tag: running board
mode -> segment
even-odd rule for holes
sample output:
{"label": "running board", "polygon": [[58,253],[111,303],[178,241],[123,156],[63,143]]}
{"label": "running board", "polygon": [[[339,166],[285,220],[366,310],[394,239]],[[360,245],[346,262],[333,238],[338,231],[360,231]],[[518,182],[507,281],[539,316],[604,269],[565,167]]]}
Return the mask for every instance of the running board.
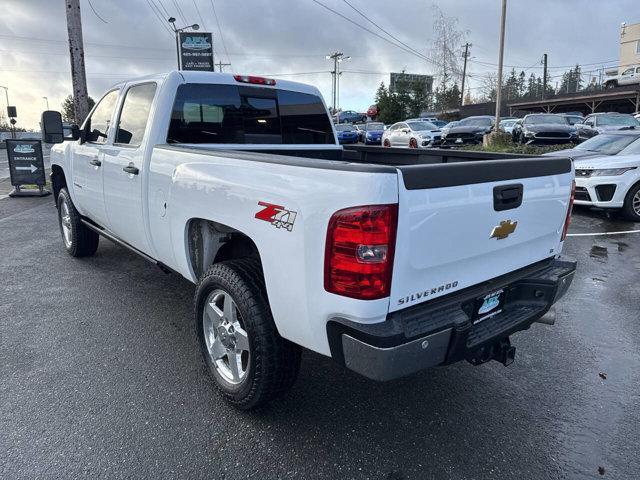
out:
{"label": "running board", "polygon": [[103,237],[123,247],[140,256],[151,263],[159,267],[165,274],[175,273],[175,271],[158,261],[120,239],[101,227],[87,219],[83,218],[80,220],[85,226]]}

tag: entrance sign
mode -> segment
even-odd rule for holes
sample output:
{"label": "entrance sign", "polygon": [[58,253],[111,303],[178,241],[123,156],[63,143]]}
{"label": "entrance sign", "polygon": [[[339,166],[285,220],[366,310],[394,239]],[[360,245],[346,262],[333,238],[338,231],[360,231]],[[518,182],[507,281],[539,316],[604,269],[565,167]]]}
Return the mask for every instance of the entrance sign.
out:
{"label": "entrance sign", "polygon": [[[43,190],[46,183],[45,171],[42,148],[42,141],[33,139],[5,139],[7,151],[11,183],[16,189],[10,193],[10,196],[25,196],[35,194],[40,196],[49,194],[50,192]],[[33,192],[25,191],[20,188],[24,185],[38,185],[38,192]]]}
{"label": "entrance sign", "polygon": [[183,70],[208,71],[214,71],[213,45],[212,34],[208,32],[179,32],[179,53],[181,68]]}

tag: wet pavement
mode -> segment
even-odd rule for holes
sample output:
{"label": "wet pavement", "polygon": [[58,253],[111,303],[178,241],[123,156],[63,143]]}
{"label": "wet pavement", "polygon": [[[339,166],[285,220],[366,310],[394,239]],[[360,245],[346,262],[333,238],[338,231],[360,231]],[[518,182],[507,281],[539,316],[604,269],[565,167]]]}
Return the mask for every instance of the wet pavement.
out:
{"label": "wet pavement", "polygon": [[[0,478],[75,478],[79,477],[136,478],[193,477],[205,478],[456,479],[640,479],[640,234],[567,238],[564,252],[578,260],[578,271],[570,292],[559,304],[556,326],[538,325],[511,338],[517,349],[516,362],[507,368],[495,363],[474,367],[465,363],[429,370],[395,382],[379,384],[357,376],[312,353],[305,353],[299,379],[290,394],[258,413],[237,413],[218,399],[203,367],[192,329],[192,285],[103,240],[95,257],[81,260],[68,258],[61,245],[52,199],[6,199],[0,200],[0,349]],[[576,209],[571,233],[588,233],[640,229],[640,224],[631,224],[601,212]]]}

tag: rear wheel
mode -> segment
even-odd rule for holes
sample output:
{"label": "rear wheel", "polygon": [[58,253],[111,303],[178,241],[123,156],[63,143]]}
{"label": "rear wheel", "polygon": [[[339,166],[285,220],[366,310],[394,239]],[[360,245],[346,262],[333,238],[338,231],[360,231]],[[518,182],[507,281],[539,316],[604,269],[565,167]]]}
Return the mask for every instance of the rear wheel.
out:
{"label": "rear wheel", "polygon": [[418,148],[418,144],[416,139],[415,138],[411,138],[409,144],[409,148]]}
{"label": "rear wheel", "polygon": [[293,385],[298,374],[301,351],[299,347],[281,337],[278,333],[269,307],[263,278],[259,263],[251,258],[223,262],[213,265],[202,277],[198,285],[195,298],[195,314],[196,331],[205,362],[218,390],[226,401],[238,408],[248,410],[264,404],[286,391]]}
{"label": "rear wheel", "polygon": [[97,250],[99,243],[99,235],[95,232],[87,227],[82,223],[80,214],[77,211],[66,188],[62,188],[59,193],[57,201],[59,226],[66,251],[73,257],[81,257],[93,255]]}
{"label": "rear wheel", "polygon": [[639,184],[634,185],[626,195],[623,207],[623,212],[626,218],[634,222],[640,222],[640,182]]}

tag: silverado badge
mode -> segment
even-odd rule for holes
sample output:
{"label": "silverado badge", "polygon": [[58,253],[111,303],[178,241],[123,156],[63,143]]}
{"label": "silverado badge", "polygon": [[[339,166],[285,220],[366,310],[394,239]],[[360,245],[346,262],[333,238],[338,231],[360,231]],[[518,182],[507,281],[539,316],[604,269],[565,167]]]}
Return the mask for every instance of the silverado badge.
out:
{"label": "silverado badge", "polygon": [[507,220],[505,221],[501,221],[499,226],[494,227],[491,233],[490,238],[495,238],[498,240],[504,239],[506,238],[515,231],[518,222],[511,222],[511,220]]}

